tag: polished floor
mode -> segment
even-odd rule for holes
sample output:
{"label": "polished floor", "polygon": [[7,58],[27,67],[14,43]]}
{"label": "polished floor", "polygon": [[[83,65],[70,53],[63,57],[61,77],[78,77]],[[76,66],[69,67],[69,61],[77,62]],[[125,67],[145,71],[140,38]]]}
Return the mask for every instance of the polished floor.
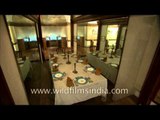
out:
{"label": "polished floor", "polygon": [[31,105],[53,105],[54,103],[54,95],[42,94],[31,94],[30,88],[31,89],[41,88],[52,89],[53,87],[53,85],[51,75],[49,69],[49,67],[48,62],[44,62],[42,65],[40,62],[32,62],[33,71],[32,69],[29,74],[24,83],[25,83],[26,90],[30,106]]}

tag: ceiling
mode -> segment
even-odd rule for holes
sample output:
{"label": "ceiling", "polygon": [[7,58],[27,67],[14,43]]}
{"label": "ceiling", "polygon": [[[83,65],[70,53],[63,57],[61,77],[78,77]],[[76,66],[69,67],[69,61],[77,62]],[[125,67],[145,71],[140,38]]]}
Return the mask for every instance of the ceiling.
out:
{"label": "ceiling", "polygon": [[[65,24],[70,23],[70,15],[40,15],[41,20],[41,24],[46,25],[47,25],[54,24],[52,25],[61,24]],[[21,15],[6,15],[7,21],[8,23],[19,24],[17,23],[26,24],[34,24],[34,22],[27,18]]]}
{"label": "ceiling", "polygon": [[34,22],[27,18],[21,15],[7,15],[6,14],[7,22],[12,23],[16,23],[29,24],[34,24]]}
{"label": "ceiling", "polygon": [[44,24],[61,24],[70,23],[70,15],[41,15],[40,17],[41,19],[41,23]]}

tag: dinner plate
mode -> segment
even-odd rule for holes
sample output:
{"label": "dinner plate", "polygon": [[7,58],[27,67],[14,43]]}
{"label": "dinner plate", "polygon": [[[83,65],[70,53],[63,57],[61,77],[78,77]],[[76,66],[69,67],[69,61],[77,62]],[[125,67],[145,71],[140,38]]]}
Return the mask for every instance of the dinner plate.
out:
{"label": "dinner plate", "polygon": [[90,67],[88,67],[87,70],[88,71],[92,72],[93,70],[94,72],[94,68]]}
{"label": "dinner plate", "polygon": [[57,63],[55,63],[51,65],[54,66],[52,67],[60,65]]}
{"label": "dinner plate", "polygon": [[95,56],[97,54],[95,53],[91,54]]}
{"label": "dinner plate", "polygon": [[64,75],[62,73],[58,73],[56,74],[55,75],[56,78],[60,78]]}
{"label": "dinner plate", "polygon": [[82,60],[78,60],[79,63],[82,63],[84,61]]}
{"label": "dinner plate", "polygon": [[78,79],[77,82],[81,84],[85,84],[87,82],[86,79],[82,78]]}
{"label": "dinner plate", "polygon": [[20,64],[24,63],[24,61],[18,61],[19,65]]}
{"label": "dinner plate", "polygon": [[89,80],[84,77],[76,77],[75,80],[76,83],[82,85],[86,84],[88,81]]}
{"label": "dinner plate", "polygon": [[98,59],[102,60],[105,58],[102,57]]}
{"label": "dinner plate", "polygon": [[18,65],[21,67],[23,67],[23,64]]}
{"label": "dinner plate", "polygon": [[113,64],[112,62],[111,66],[115,67],[119,66],[117,64]]}
{"label": "dinner plate", "polygon": [[21,61],[23,59],[21,58],[17,58],[18,61]]}
{"label": "dinner plate", "polygon": [[54,78],[62,78],[63,77],[63,73],[59,72],[58,72],[54,74],[52,74]]}

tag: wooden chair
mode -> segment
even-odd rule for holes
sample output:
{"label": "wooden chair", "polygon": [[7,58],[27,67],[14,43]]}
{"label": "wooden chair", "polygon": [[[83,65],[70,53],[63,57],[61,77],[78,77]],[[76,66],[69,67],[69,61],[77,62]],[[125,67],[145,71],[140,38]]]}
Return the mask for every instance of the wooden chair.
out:
{"label": "wooden chair", "polygon": [[107,62],[107,58],[106,56],[103,60],[103,62]]}
{"label": "wooden chair", "polygon": [[90,52],[94,52],[94,44],[93,40],[90,40]]}
{"label": "wooden chair", "polygon": [[63,53],[66,52],[67,46],[67,40],[66,39],[62,39],[61,42],[61,49]]}
{"label": "wooden chair", "polygon": [[87,52],[86,51],[84,47],[78,47],[77,55],[81,58],[82,57],[86,57]]}
{"label": "wooden chair", "polygon": [[25,47],[24,39],[19,39],[17,40],[19,51],[19,57],[23,57],[23,52],[26,50]]}
{"label": "wooden chair", "polygon": [[46,38],[42,38],[43,46],[43,50],[47,50],[47,47]]}

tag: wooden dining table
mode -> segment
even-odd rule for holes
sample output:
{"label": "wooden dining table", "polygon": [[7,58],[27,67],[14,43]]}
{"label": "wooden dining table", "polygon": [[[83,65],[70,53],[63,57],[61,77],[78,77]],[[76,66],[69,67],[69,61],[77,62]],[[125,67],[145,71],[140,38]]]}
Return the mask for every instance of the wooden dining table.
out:
{"label": "wooden dining table", "polygon": [[[86,71],[86,66],[88,66],[93,67],[88,64],[87,65],[80,62],[76,62],[77,58],[76,58],[70,54],[69,57],[70,55],[69,62],[70,60],[71,64],[66,64],[68,60],[69,59],[62,59],[64,58],[63,54],[54,55],[58,58],[57,61],[58,65],[59,64],[58,68],[58,72],[65,73],[65,74],[62,79],[57,79],[53,78],[54,74],[57,74],[51,70],[51,72],[53,80],[53,84],[54,88],[53,91],[55,95],[55,105],[69,105],[87,100],[98,96],[102,96],[103,100],[106,100],[108,90],[107,88],[108,84],[107,80],[104,76],[95,74],[94,71]],[[88,78],[91,80],[86,83],[87,84],[77,84],[76,79],[77,77]],[[70,87],[67,86],[67,77],[71,78],[74,84],[74,86]],[[50,69],[52,69],[53,62],[51,58],[51,56],[49,56],[49,61]],[[79,73],[73,73],[74,69],[74,64],[76,64],[76,71]],[[92,68],[95,69],[97,68]]]}

